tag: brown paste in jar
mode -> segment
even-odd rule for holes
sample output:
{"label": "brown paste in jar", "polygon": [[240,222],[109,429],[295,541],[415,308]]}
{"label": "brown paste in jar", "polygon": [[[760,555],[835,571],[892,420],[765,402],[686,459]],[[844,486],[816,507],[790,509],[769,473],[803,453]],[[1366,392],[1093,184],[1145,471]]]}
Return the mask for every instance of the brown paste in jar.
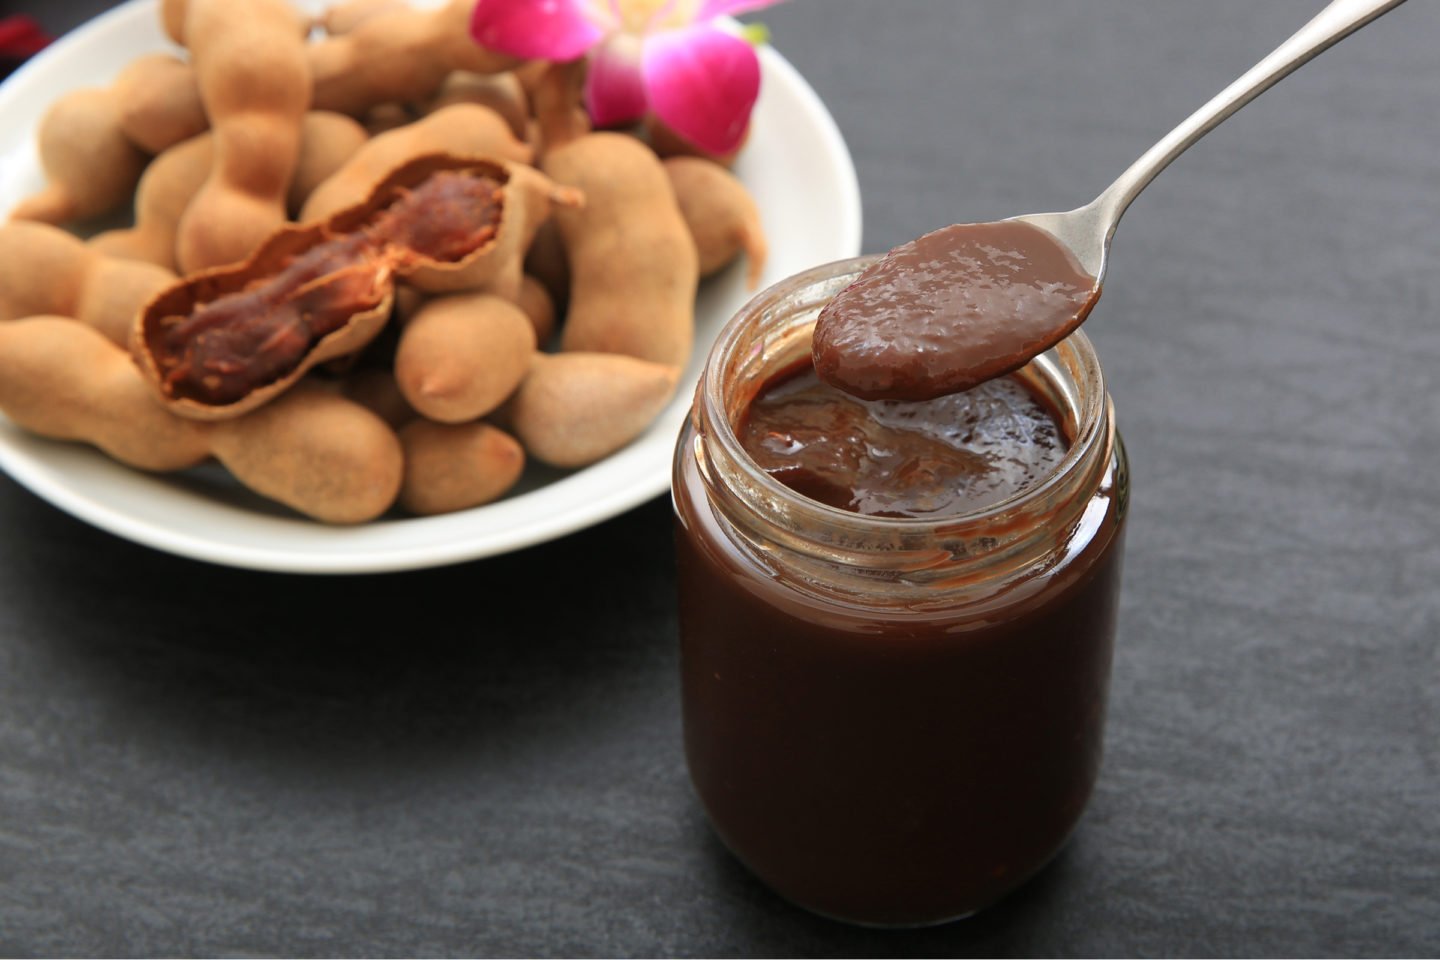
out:
{"label": "brown paste in jar", "polygon": [[876,517],[942,518],[967,513],[1012,496],[1046,476],[1063,457],[1068,444],[1049,407],[1016,376],[993,379],[969,390],[926,401],[870,400],[856,398],[821,381],[808,363],[773,376],[750,404],[736,430],[742,446],[761,468],[800,494],[830,506]]}

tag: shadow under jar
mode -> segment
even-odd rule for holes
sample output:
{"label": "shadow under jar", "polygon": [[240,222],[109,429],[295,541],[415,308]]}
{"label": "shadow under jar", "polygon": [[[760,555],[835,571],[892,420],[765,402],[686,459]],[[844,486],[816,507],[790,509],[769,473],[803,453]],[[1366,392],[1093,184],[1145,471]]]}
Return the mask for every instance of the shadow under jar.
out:
{"label": "shadow under jar", "polygon": [[805,364],[816,314],[872,260],[863,258],[822,266],[779,283],[752,300],[727,326],[711,352],[674,465],[684,733],[690,775],[714,828],[732,852],[774,891],[801,906],[839,920],[883,926],[933,925],[974,913],[1017,887],[1059,851],[1086,805],[1098,772],[1118,594],[1128,486],[1126,461],[1096,356],[1087,338],[1078,332],[1013,375],[1053,411],[1069,447],[1054,468],[1007,498],[944,519],[865,516],[808,499],[764,472],[746,452],[736,432],[755,399],[777,375]]}

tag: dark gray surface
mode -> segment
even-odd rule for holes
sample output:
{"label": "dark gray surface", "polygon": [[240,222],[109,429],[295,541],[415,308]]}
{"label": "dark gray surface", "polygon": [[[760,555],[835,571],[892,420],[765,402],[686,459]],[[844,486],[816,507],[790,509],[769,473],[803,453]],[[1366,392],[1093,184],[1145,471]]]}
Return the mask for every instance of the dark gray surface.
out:
{"label": "dark gray surface", "polygon": [[[1440,6],[1416,0],[1339,46],[1251,106],[1176,164],[1137,203],[1119,232],[1105,296],[1091,321],[1133,460],[1134,498],[1105,766],[1094,801],[1068,851],[1024,891],[972,921],[910,934],[856,930],[801,914],[758,887],[715,843],[688,789],[679,738],[668,502],[660,500],[567,541],[453,569],[381,578],[303,579],[235,572],[166,557],[89,529],[0,479],[0,954],[396,954],[839,955],[974,954],[1434,954],[1440,951],[1440,91]],[[865,198],[865,249],[879,250],[946,222],[1079,205],[1174,123],[1298,27],[1320,0],[882,2],[798,0],[764,14],[778,45],[829,103],[854,152]],[[101,0],[46,1],[33,10],[57,31],[106,6]]]}

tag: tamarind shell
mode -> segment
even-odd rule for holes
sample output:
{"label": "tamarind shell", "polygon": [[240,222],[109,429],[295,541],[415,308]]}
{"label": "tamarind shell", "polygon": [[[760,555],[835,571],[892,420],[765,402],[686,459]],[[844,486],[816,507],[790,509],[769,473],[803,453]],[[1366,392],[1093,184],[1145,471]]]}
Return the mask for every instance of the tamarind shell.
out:
{"label": "tamarind shell", "polygon": [[[325,224],[289,225],[273,235],[243,263],[199,271],[158,293],[140,312],[132,329],[130,348],[137,364],[164,407],[181,416],[201,420],[223,420],[236,418],[272,400],[295,384],[315,365],[361,350],[378,334],[390,317],[394,294],[390,268],[382,266],[376,306],[354,314],[341,326],[318,339],[292,369],[280,377],[259,386],[237,401],[218,405],[177,394],[166,386],[166,366],[162,361],[162,341],[168,318],[187,317],[202,305],[230,293],[239,292],[254,281],[276,272],[281,263],[328,238]],[[329,275],[316,281],[319,285],[335,275]]]}
{"label": "tamarind shell", "polygon": [[[280,227],[243,263],[198,271],[157,294],[138,315],[131,336],[131,348],[138,365],[166,408],[191,419],[220,420],[243,416],[287,390],[314,366],[361,350],[380,332],[391,316],[397,276],[404,276],[423,289],[472,289],[486,286],[511,264],[518,291],[523,244],[533,232],[526,227],[526,204],[548,204],[549,181],[537,174],[525,180],[536,189],[511,191],[512,167],[491,160],[435,154],[410,159],[387,175],[364,201],[318,222]],[[366,254],[364,259],[307,281],[284,295],[287,303],[331,284],[366,281],[358,272],[373,271],[373,296],[361,299],[374,305],[358,311],[310,345],[295,364],[232,401],[214,402],[186,393],[168,382],[170,366],[165,343],[169,328],[225,295],[242,293],[275,276],[296,257],[320,245],[339,238],[360,236],[376,216],[442,170],[470,173],[498,182],[498,218],[491,236],[457,261],[439,260],[415,251]]]}

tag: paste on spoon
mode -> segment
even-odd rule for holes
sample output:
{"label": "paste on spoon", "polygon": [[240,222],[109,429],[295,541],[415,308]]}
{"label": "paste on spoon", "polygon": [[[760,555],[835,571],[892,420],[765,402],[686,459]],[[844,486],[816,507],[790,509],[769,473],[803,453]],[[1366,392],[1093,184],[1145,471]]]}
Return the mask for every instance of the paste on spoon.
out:
{"label": "paste on spoon", "polygon": [[1066,247],[1046,232],[1023,221],[1008,221],[947,226],[895,248],[865,271],[820,311],[812,343],[815,369],[822,380],[857,397],[869,399],[924,400],[962,391],[1018,368],[1068,335],[1089,313],[1100,293],[1096,279],[1084,270]]}

